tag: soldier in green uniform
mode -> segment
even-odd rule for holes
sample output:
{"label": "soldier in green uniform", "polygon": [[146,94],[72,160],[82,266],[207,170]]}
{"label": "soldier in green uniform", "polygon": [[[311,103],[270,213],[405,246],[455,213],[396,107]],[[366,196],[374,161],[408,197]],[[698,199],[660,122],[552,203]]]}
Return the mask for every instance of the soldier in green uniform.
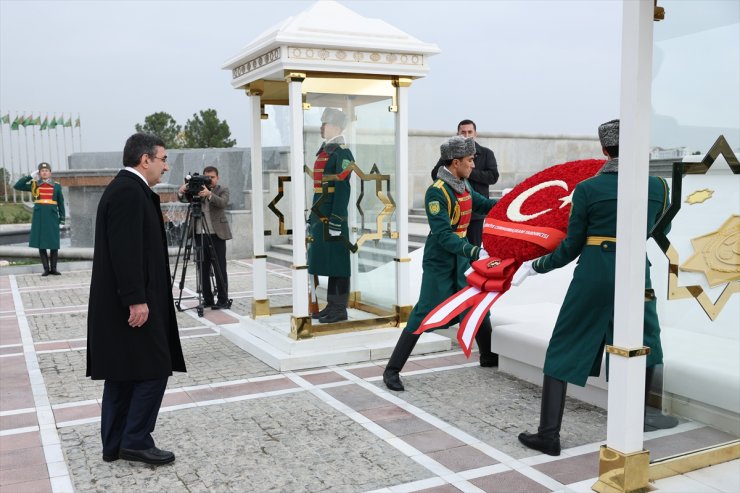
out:
{"label": "soldier in green uniform", "polygon": [[[65,214],[64,201],[61,185],[51,179],[51,167],[47,162],[41,162],[38,167],[38,171],[29,176],[25,176],[18,180],[13,187],[17,190],[30,192],[34,203],[31,232],[28,245],[33,248],[38,248],[44,271],[41,276],[56,275],[61,275],[57,268],[58,250],[60,246],[60,236],[59,227],[65,223]],[[51,250],[48,255],[46,249]]]}
{"label": "soldier in green uniform", "polygon": [[[354,160],[353,155],[346,145],[342,133],[347,123],[347,115],[341,111],[333,108],[325,108],[321,118],[321,137],[325,139],[317,154],[313,170],[314,193],[309,224],[310,235],[312,239],[307,252],[309,274],[316,276],[328,276],[327,297],[327,307],[311,316],[322,323],[330,323],[347,320],[347,308],[350,285],[350,252],[342,238],[349,240],[348,209],[350,194],[349,178],[351,171],[348,167]],[[336,175],[337,179],[322,184],[323,175]]]}
{"label": "soldier in green uniform", "polygon": [[[537,433],[521,433],[518,438],[526,446],[549,455],[559,455],[561,450],[559,436],[568,382],[585,387],[588,376],[599,376],[605,344],[611,344],[613,335],[614,292],[617,207],[617,189],[619,162],[619,119],[601,125],[598,130],[603,152],[609,158],[597,175],[578,184],[574,190],[569,222],[566,237],[553,252],[523,265],[520,270],[531,273],[545,273],[568,264],[581,255],[559,314],[550,340],[545,359],[540,424]],[[645,274],[646,291],[643,344],[651,348],[647,361],[647,389],[656,365],[663,363],[655,298],[647,295],[651,290],[649,266],[646,261]],[[669,190],[664,178],[649,177],[647,222],[646,231],[650,230],[669,205]],[[662,416],[662,429],[677,425],[674,417]]]}
{"label": "soldier in green uniform", "polygon": [[[467,285],[465,272],[470,266],[470,262],[478,259],[483,251],[479,246],[471,245],[466,238],[467,229],[473,213],[485,215],[497,201],[485,197],[473,190],[467,180],[475,166],[473,161],[476,151],[474,139],[455,136],[440,146],[444,166],[440,167],[435,182],[426,190],[425,207],[430,229],[425,244],[421,290],[419,300],[412,310],[405,328],[401,334],[383,374],[383,381],[390,390],[404,391],[399,375],[420,336],[413,333],[428,314],[441,303]],[[479,347],[481,366],[497,366],[498,356],[491,352],[491,333],[490,316],[486,315],[476,335],[476,341]],[[449,325],[457,323],[454,319]]]}

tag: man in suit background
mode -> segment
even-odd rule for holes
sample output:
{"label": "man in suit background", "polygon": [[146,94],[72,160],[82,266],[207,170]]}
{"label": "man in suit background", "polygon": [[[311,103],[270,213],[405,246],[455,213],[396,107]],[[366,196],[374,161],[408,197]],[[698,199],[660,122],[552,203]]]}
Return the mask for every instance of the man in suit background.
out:
{"label": "man in suit background", "polygon": [[186,372],[174,308],[168,251],[159,196],[150,189],[168,169],[167,156],[163,141],[154,135],[137,133],[127,140],[123,153],[124,168],[105,189],[97,208],[93,265],[88,310],[87,359],[86,375],[95,380],[105,380],[101,410],[101,433],[104,461],[109,462],[121,459],[159,465],[175,461],[174,453],[156,448],[152,435],[169,376],[175,371]]}
{"label": "man in suit background", "polygon": [[[202,202],[203,219],[205,223],[205,228],[195,223],[196,245],[203,245],[202,281],[204,306],[216,309],[230,308],[228,294],[228,281],[226,267],[226,240],[232,239],[232,235],[225,211],[230,201],[230,193],[228,188],[219,184],[218,168],[208,165],[203,171],[203,175],[209,178],[211,183],[207,186],[204,185],[198,195]],[[215,304],[209,273],[212,265],[213,266],[217,291],[217,298]],[[178,197],[180,201],[187,201],[185,194],[188,184],[183,184],[178,191]],[[210,244],[214,245],[215,259],[210,250]],[[206,233],[210,236],[210,240],[199,237]]]}

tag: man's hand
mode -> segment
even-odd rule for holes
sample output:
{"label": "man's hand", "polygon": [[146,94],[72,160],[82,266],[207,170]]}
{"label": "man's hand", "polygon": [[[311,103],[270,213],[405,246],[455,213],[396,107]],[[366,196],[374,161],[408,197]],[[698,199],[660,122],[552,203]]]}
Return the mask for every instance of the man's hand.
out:
{"label": "man's hand", "polygon": [[178,194],[183,196],[187,188],[187,184],[183,184],[178,190]]}
{"label": "man's hand", "polygon": [[524,262],[520,267],[514,274],[511,284],[516,286],[520,285],[528,276],[538,274],[538,272],[533,269],[532,265],[533,261],[529,260]]}
{"label": "man's hand", "polygon": [[148,318],[149,312],[148,305],[145,303],[141,304],[129,305],[130,315],[128,320],[128,324],[132,327],[140,327],[144,325]]}
{"label": "man's hand", "polygon": [[39,172],[36,170],[31,173],[31,178],[34,180],[38,181],[39,177]]}
{"label": "man's hand", "polygon": [[197,195],[203,198],[211,198],[209,197],[213,194],[212,193],[204,184],[202,188],[202,190]]}
{"label": "man's hand", "polygon": [[329,229],[329,232],[331,236],[336,237],[341,235],[341,230],[337,230]]}
{"label": "man's hand", "polygon": [[490,256],[486,250],[482,247],[480,247],[478,259],[480,260],[481,259],[489,258]]}

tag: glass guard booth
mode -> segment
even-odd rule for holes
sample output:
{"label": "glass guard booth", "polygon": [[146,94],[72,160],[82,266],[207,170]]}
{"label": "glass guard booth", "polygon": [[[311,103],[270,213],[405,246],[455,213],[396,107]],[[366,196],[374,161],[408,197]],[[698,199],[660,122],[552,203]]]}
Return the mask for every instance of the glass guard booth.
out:
{"label": "glass guard booth", "polygon": [[673,455],[683,455],[715,447],[718,455],[737,454],[740,449],[740,269],[740,94],[740,6],[735,2],[687,2],[666,0],[659,3],[665,8],[665,20],[654,25],[652,85],[651,146],[651,167],[667,178],[671,186],[670,229],[663,233],[657,227],[648,251],[653,267],[652,281],[657,295],[664,358],[662,386],[650,389],[649,400],[652,405],[680,418],[679,432],[664,438],[663,453],[652,454],[651,460],[658,463]]}
{"label": "glass guard booth", "polygon": [[[253,117],[263,147],[278,146],[286,155],[278,169],[261,169],[261,176],[252,175],[252,194],[258,195],[265,190],[263,199],[253,198],[265,207],[254,209],[254,216],[261,215],[262,227],[255,222],[255,300],[252,311],[254,317],[288,312],[292,314],[291,337],[298,339],[316,335],[403,325],[410,311],[408,289],[407,202],[405,109],[402,105],[410,79],[382,76],[338,76],[334,74],[291,74],[283,81],[260,81],[250,84],[247,90],[252,99]],[[293,254],[292,273],[292,300],[268,300],[266,290],[267,282],[265,245],[288,244]],[[347,307],[347,319],[323,323],[311,316],[336,299],[335,277],[340,278]],[[343,125],[325,125],[333,117]]]}

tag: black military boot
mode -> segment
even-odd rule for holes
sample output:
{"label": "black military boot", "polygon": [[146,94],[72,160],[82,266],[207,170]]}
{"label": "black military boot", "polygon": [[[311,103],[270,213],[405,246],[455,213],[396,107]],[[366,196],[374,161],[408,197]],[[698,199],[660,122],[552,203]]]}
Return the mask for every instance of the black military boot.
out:
{"label": "black military boot", "polygon": [[49,273],[53,275],[61,275],[61,273],[57,270],[58,250],[51,250],[50,257],[50,269]]}
{"label": "black military boot", "polygon": [[678,420],[676,417],[662,414],[661,410],[652,407],[648,405],[648,397],[654,381],[655,371],[655,365],[646,368],[645,399],[644,431],[654,431],[660,429],[668,429],[676,427],[678,424]]}
{"label": "black military boot", "polygon": [[481,367],[498,367],[498,354],[491,352],[491,343],[492,329],[489,317],[485,317],[476,334],[475,338],[479,351],[479,362]]}
{"label": "black military boot", "polygon": [[399,338],[389,361],[383,373],[383,380],[385,384],[390,390],[401,391],[405,390],[400,378],[399,374],[407,361],[417,342],[420,336],[403,330]]}
{"label": "black military boot", "polygon": [[49,263],[47,252],[45,249],[39,249],[39,253],[42,263],[43,268],[43,272],[40,276],[45,277],[50,274]]}
{"label": "black military boot", "polygon": [[567,386],[567,382],[545,375],[543,381],[540,424],[537,434],[522,433],[517,437],[521,443],[530,448],[554,456],[559,456],[561,451],[559,436],[563,415]]}
{"label": "black military boot", "polygon": [[324,315],[319,318],[319,323],[331,323],[348,320],[347,307],[349,296],[349,277],[329,277],[327,292],[327,299],[328,303]]}

